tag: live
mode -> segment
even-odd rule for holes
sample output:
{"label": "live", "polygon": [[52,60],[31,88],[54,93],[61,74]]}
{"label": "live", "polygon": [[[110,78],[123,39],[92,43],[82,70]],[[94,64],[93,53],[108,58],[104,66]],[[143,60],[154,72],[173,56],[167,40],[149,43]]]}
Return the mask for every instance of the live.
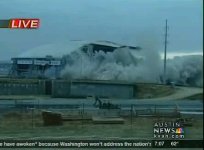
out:
{"label": "live", "polygon": [[11,28],[19,28],[23,29],[28,28],[28,29],[37,28],[39,27],[39,19],[12,19],[11,22]]}

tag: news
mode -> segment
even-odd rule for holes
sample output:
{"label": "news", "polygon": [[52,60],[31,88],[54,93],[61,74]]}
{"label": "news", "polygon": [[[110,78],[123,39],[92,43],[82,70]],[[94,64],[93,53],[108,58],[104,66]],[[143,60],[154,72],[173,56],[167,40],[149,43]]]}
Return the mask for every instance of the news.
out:
{"label": "news", "polygon": [[197,0],[84,0],[0,0],[0,150],[7,149],[59,149],[63,148],[68,149],[98,149],[143,149],[167,149],[194,148],[199,149],[203,148],[203,12],[203,1]]}

